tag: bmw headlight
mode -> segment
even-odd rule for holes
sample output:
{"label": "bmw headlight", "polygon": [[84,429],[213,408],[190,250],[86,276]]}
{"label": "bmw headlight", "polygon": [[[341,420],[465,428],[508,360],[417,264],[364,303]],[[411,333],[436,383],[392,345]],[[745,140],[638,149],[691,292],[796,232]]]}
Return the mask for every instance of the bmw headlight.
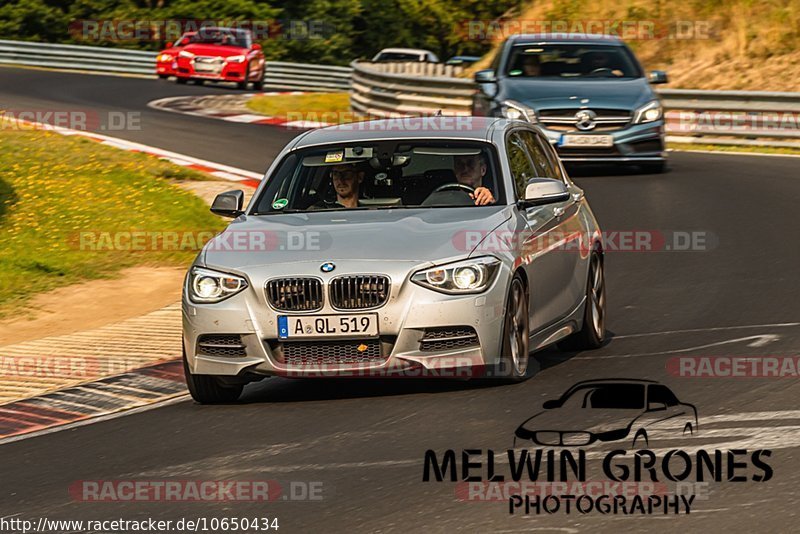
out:
{"label": "bmw headlight", "polygon": [[659,101],[654,100],[636,110],[634,119],[634,123],[646,123],[655,121],[661,119],[663,116],[663,109]]}
{"label": "bmw headlight", "polygon": [[234,56],[226,57],[226,61],[232,63],[241,63],[245,61],[246,60],[246,56],[242,55],[238,55]]}
{"label": "bmw headlight", "polygon": [[532,123],[536,123],[537,121],[535,111],[531,108],[513,100],[506,100],[501,103],[501,112],[504,118],[515,120],[523,120]]}
{"label": "bmw headlight", "polygon": [[190,273],[189,282],[189,294],[191,301],[199,303],[215,303],[223,300],[240,292],[248,286],[247,281],[242,277],[198,267],[194,267]]}
{"label": "bmw headlight", "polygon": [[179,56],[185,58],[191,58],[196,57],[194,56],[196,55],[191,52],[183,50],[185,51],[179,51]]}
{"label": "bmw headlight", "polygon": [[499,269],[500,260],[490,256],[486,256],[462,261],[450,264],[430,268],[416,272],[411,278],[413,282],[430,289],[451,294],[460,294],[479,293],[485,291],[492,283]]}

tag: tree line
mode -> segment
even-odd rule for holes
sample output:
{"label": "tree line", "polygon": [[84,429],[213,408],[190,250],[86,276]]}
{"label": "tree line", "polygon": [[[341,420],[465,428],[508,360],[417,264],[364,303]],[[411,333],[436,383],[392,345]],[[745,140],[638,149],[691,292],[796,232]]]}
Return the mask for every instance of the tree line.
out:
{"label": "tree line", "polygon": [[424,48],[434,51],[443,60],[455,55],[484,55],[493,44],[469,34],[468,24],[494,20],[519,8],[522,0],[185,0],[5,0],[0,8],[0,38],[7,39],[158,50],[176,38],[175,32],[206,21],[227,23],[253,29],[257,40],[264,48],[269,59],[346,65],[355,58],[368,58],[384,47]]}

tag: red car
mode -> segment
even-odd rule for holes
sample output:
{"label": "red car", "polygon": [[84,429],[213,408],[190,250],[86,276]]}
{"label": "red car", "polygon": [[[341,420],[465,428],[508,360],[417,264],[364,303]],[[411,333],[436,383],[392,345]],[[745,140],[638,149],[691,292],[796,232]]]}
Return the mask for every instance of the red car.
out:
{"label": "red car", "polygon": [[158,77],[164,79],[174,75],[177,67],[177,58],[179,53],[185,46],[189,44],[196,32],[188,32],[181,36],[179,40],[174,43],[167,43],[167,48],[158,54],[156,61],[156,68]]}
{"label": "red car", "polygon": [[191,38],[190,42],[178,53],[176,73],[177,83],[181,84],[193,79],[197,83],[202,83],[207,80],[236,82],[240,89],[246,89],[250,82],[256,90],[262,90],[265,65],[264,55],[260,45],[252,43],[252,35],[248,30],[228,28],[202,28]]}

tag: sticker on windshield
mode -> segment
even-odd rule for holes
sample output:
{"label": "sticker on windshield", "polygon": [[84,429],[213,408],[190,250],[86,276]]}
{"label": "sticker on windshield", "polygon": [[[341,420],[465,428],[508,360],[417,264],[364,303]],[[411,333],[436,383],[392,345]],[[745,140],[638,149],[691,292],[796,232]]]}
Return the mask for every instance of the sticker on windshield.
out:
{"label": "sticker on windshield", "polygon": [[282,209],[287,206],[288,202],[288,200],[284,198],[280,198],[280,199],[275,200],[272,205],[272,208],[277,210]]}
{"label": "sticker on windshield", "polygon": [[325,159],[325,163],[334,163],[343,161],[344,155],[344,150],[337,150],[335,151],[331,151],[327,153]]}

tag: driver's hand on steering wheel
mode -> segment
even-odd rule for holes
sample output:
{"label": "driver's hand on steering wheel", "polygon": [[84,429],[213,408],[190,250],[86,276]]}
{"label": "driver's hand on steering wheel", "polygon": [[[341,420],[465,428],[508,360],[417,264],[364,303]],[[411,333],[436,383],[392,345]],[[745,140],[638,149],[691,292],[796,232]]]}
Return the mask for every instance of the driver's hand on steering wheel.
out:
{"label": "driver's hand on steering wheel", "polygon": [[470,193],[470,197],[475,200],[475,205],[481,206],[486,205],[492,204],[496,201],[491,192],[487,187],[479,187],[474,190],[474,193]]}

